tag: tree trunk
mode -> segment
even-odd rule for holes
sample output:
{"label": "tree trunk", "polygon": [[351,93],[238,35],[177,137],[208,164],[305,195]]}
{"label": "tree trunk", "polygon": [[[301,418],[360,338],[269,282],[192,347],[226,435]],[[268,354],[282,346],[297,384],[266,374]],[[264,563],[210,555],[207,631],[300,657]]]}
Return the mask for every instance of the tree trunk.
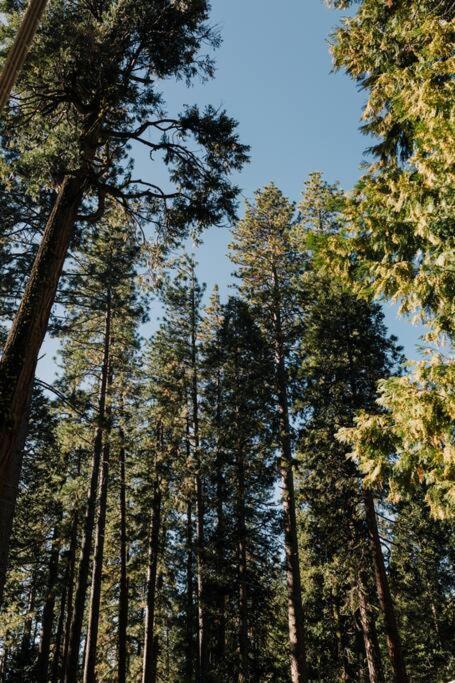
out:
{"label": "tree trunk", "polygon": [[88,580],[92,539],[95,517],[97,488],[99,476],[103,446],[103,435],[105,428],[105,418],[106,398],[109,369],[110,345],[111,311],[110,299],[106,311],[104,338],[104,348],[98,408],[98,423],[94,443],[90,484],[85,516],[82,545],[71,625],[67,656],[65,666],[65,683],[77,683],[78,675],[81,635]]}
{"label": "tree trunk", "polygon": [[371,615],[366,593],[365,585],[362,579],[358,579],[358,592],[360,617],[369,677],[370,683],[383,683],[384,681],[382,670],[381,659],[378,641],[375,626]]}
{"label": "tree trunk", "polygon": [[216,544],[215,553],[216,551],[216,568],[217,582],[215,597],[215,617],[216,621],[215,630],[215,661],[218,666],[222,665],[225,653],[226,627],[226,610],[225,575],[224,577],[225,567],[224,549],[225,541],[225,523],[223,506],[224,494],[224,479],[222,469],[221,451],[218,449],[216,460]]}
{"label": "tree trunk", "polygon": [[8,101],[12,90],[23,66],[28,52],[30,48],[36,31],[38,27],[43,13],[46,7],[48,0],[30,0],[29,4],[25,13],[14,42],[7,55],[0,77],[0,114]]}
{"label": "tree trunk", "polygon": [[118,640],[118,683],[126,683],[127,661],[127,635],[128,613],[128,599],[127,548],[126,507],[125,455],[124,438],[123,430],[120,430],[120,450],[119,454],[120,474],[120,508],[119,512],[120,516],[120,570],[119,603]]}
{"label": "tree trunk", "polygon": [[157,650],[156,648],[157,640],[154,633],[155,603],[156,593],[156,585],[159,550],[159,544],[161,517],[161,502],[162,496],[159,479],[157,477],[154,482],[154,488],[150,529],[149,549],[147,579],[147,590],[145,620],[144,653],[143,662],[142,683],[155,683],[156,679]]}
{"label": "tree trunk", "polygon": [[59,680],[63,681],[64,678],[69,646],[73,609],[74,581],[76,561],[76,553],[78,538],[79,515],[76,510],[73,518],[72,525],[68,561],[67,570],[65,578],[68,592],[67,599],[67,611],[65,623],[61,678]]}
{"label": "tree trunk", "polygon": [[74,225],[84,192],[85,176],[81,171],[73,177],[65,177],[59,191],[45,229],[20,306],[7,339],[0,362],[0,592],[1,605],[8,560],[8,551],[21,467],[21,454],[27,426],[28,410],[38,354],[47,330],[48,323],[63,265],[71,238]]}
{"label": "tree trunk", "polygon": [[300,563],[299,559],[295,502],[292,449],[288,399],[288,378],[286,366],[284,338],[282,324],[280,284],[276,268],[273,266],[273,282],[274,332],[276,387],[278,400],[279,438],[281,454],[280,461],[280,470],[282,482],[282,500],[284,516],[284,536],[288,601],[288,619],[291,665],[291,677],[292,683],[306,683],[308,679],[305,647],[304,618],[301,591]]}
{"label": "tree trunk", "polygon": [[368,532],[373,556],[375,580],[379,601],[384,617],[384,623],[386,635],[387,647],[393,670],[395,683],[408,683],[408,678],[402,651],[401,642],[392,598],[387,577],[378,529],[373,496],[370,491],[365,490],[363,494],[365,507]]}
{"label": "tree trunk", "polygon": [[55,639],[55,646],[50,679],[51,683],[58,683],[59,677],[59,670],[61,658],[61,650],[63,634],[64,630],[65,614],[67,603],[68,588],[67,581],[67,571],[66,574],[61,591],[60,602],[59,617],[57,625],[57,629]]}
{"label": "tree trunk", "polygon": [[243,455],[240,451],[237,454],[237,510],[238,560],[239,600],[239,646],[240,662],[239,683],[248,683],[249,679],[249,674],[248,655],[249,649],[248,626],[248,601],[247,578],[247,558],[246,547],[247,535],[245,515],[245,469]]}
{"label": "tree trunk", "polygon": [[187,587],[186,624],[186,645],[185,668],[185,682],[189,683],[193,680],[194,660],[194,588],[193,565],[193,551],[192,504],[190,499],[187,504],[187,516],[186,537],[187,555],[186,578]]}
{"label": "tree trunk", "polygon": [[32,629],[33,615],[35,607],[36,587],[36,577],[34,574],[32,580],[29,597],[28,610],[27,614],[24,620],[24,624],[21,642],[21,660],[22,668],[28,668],[30,658],[31,642]]}
{"label": "tree trunk", "polygon": [[[104,558],[105,534],[107,507],[107,498],[109,478],[110,452],[110,438],[111,408],[108,404],[106,411],[106,426],[104,440],[102,463],[100,474],[98,497],[98,515],[96,531],[92,575],[92,582],[88,618],[87,640],[83,679],[84,683],[93,683],[95,676],[100,607],[102,580],[102,573]],[[108,393],[112,378],[109,370],[108,387]]]}
{"label": "tree trunk", "polygon": [[348,656],[349,642],[347,637],[345,619],[340,612],[340,607],[338,597],[335,593],[331,599],[331,604],[333,617],[335,624],[337,644],[337,656],[340,668],[340,681],[355,681],[355,676]]}
{"label": "tree trunk", "polygon": [[197,564],[197,593],[198,615],[197,629],[198,637],[198,665],[197,680],[202,682],[206,681],[207,659],[207,643],[205,601],[205,533],[204,528],[205,506],[201,468],[199,433],[198,379],[197,354],[197,318],[195,294],[195,279],[193,268],[192,273],[191,298],[191,359],[192,375],[191,396],[192,412],[193,446],[197,470],[195,478],[196,508]]}
{"label": "tree trunk", "polygon": [[59,528],[59,523],[54,528],[51,550],[47,583],[45,602],[42,615],[40,644],[36,670],[37,681],[40,683],[48,683],[48,677],[50,646],[51,642],[54,617],[55,599],[55,592],[58,575],[60,547]]}

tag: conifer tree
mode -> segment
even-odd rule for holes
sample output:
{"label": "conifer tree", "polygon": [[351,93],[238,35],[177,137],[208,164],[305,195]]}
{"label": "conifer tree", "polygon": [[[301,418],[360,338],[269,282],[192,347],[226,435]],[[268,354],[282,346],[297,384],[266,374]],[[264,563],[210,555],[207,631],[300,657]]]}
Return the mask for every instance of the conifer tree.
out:
{"label": "conifer tree", "polygon": [[293,440],[291,426],[290,386],[289,367],[295,345],[299,319],[299,303],[296,298],[294,289],[295,279],[302,266],[300,254],[293,248],[291,237],[294,214],[294,206],[272,184],[257,192],[254,204],[247,204],[245,216],[234,228],[234,241],[231,246],[232,259],[238,268],[236,273],[240,280],[239,291],[252,304],[255,317],[260,325],[274,359],[274,392],[276,404],[277,443],[280,453],[280,469],[282,480],[282,492],[288,597],[289,635],[291,663],[291,675],[293,683],[307,680],[304,635],[304,626],[295,506]]}
{"label": "conifer tree", "polygon": [[[230,170],[241,167],[246,157],[246,148],[238,142],[232,118],[209,107],[203,111],[190,106],[179,115],[169,116],[157,83],[166,78],[185,78],[189,81],[197,75],[212,76],[212,61],[200,54],[205,44],[216,46],[219,37],[208,26],[208,3],[196,1],[187,3],[138,2],[77,4],[68,9],[65,3],[54,3],[49,9],[29,55],[29,67],[17,81],[18,106],[12,107],[3,122],[11,149],[19,152],[3,173],[16,175],[32,195],[41,187],[52,193],[50,212],[22,299],[7,339],[0,364],[1,409],[0,416],[0,470],[2,486],[0,498],[0,594],[6,569],[7,549],[20,469],[19,453],[27,417],[27,407],[40,346],[45,335],[62,268],[75,227],[96,222],[104,213],[108,197],[155,226],[160,237],[169,241],[182,239],[192,225],[202,229],[233,213],[237,191],[228,180]],[[159,187],[147,178],[132,178],[127,145],[134,140],[150,150],[150,155],[168,171],[171,189]],[[5,18],[11,21],[15,10],[5,6]]]}
{"label": "conifer tree", "polygon": [[[331,272],[337,272],[367,298],[383,296],[399,303],[401,312],[425,323],[428,328],[427,339],[435,344],[427,350],[426,358],[414,364],[413,371],[406,376],[381,382],[379,404],[387,410],[379,416],[361,412],[356,428],[344,433],[370,482],[388,479],[395,495],[411,487],[419,489],[424,483],[426,497],[434,515],[440,517],[453,516],[454,485],[453,470],[454,366],[444,347],[445,337],[453,341],[455,313],[454,299],[453,170],[453,131],[449,123],[453,115],[453,94],[451,36],[454,8],[452,2],[431,0],[415,3],[408,0],[362,0],[355,13],[334,33],[332,50],[336,67],[345,70],[369,95],[363,112],[364,130],[375,137],[372,163],[355,188],[345,208],[346,228],[342,234],[323,240],[321,253]],[[341,1],[335,5],[346,6],[352,3]]]}

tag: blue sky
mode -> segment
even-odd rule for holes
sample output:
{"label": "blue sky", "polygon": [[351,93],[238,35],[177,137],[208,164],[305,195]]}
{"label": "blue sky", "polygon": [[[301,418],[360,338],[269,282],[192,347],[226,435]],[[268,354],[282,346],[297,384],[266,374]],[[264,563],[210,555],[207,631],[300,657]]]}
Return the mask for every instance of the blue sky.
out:
{"label": "blue sky", "polygon": [[[331,183],[338,180],[345,189],[350,189],[361,173],[360,166],[368,140],[359,131],[360,119],[365,93],[359,93],[354,83],[343,73],[333,73],[329,50],[329,36],[344,14],[330,9],[320,0],[212,0],[212,23],[219,28],[224,42],[216,54],[217,72],[214,80],[188,89],[181,83],[166,85],[164,90],[170,114],[179,111],[183,104],[210,104],[224,108],[239,121],[239,132],[242,142],[251,145],[251,161],[235,179],[242,190],[243,198],[253,196],[254,190],[273,180],[290,199],[298,200],[305,180],[311,171],[320,170]],[[222,293],[227,293],[231,278],[232,265],[227,258],[227,248],[230,238],[229,229],[215,228],[205,233],[203,246],[196,251],[200,279],[206,283],[209,291],[216,282],[220,285]],[[416,357],[415,345],[422,330],[397,317],[395,307],[386,306],[385,310],[388,327],[401,341],[409,358]],[[41,377],[49,376],[53,369],[52,357],[54,344],[47,342],[38,373]],[[150,163],[144,153],[136,161],[137,172],[147,176],[151,174]]]}

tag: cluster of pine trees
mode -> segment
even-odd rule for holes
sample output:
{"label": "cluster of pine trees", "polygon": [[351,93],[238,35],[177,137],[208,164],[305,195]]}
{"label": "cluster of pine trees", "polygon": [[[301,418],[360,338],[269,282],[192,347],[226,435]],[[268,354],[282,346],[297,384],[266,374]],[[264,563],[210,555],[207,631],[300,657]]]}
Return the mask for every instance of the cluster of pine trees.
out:
{"label": "cluster of pine trees", "polygon": [[[445,683],[455,676],[455,581],[453,365],[437,344],[454,335],[453,229],[450,204],[450,136],[445,127],[453,92],[448,41],[455,8],[449,0],[363,0],[334,36],[334,59],[369,91],[365,126],[378,140],[372,165],[349,196],[315,172],[307,180],[299,203],[292,202],[272,183],[258,191],[237,220],[237,190],[229,176],[247,161],[248,149],[237,137],[236,122],[223,111],[188,107],[178,114],[169,114],[162,91],[164,80],[189,81],[214,74],[210,55],[220,38],[209,24],[209,4],[203,0],[51,0],[1,123],[0,342],[0,680],[46,683],[196,681],[291,682]],[[217,288],[206,294],[194,256],[184,248],[208,227],[227,221],[233,226],[230,253],[237,286],[225,300]],[[426,319],[432,344],[429,356],[409,372],[396,338],[388,335],[377,296],[400,298],[403,309]],[[34,377],[41,346],[48,331],[58,342],[56,379],[50,384]],[[11,44],[21,16],[22,3],[2,2],[2,39]],[[150,154],[149,177],[136,178],[132,153],[142,147]],[[149,324],[158,301],[161,314]]]}

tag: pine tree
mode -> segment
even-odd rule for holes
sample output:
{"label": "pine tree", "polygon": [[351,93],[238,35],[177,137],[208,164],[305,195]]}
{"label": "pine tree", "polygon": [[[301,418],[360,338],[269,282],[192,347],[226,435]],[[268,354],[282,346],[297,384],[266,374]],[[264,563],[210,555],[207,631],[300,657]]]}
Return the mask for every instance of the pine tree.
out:
{"label": "pine tree", "polygon": [[245,216],[235,227],[232,247],[232,259],[238,267],[237,274],[240,280],[240,292],[252,305],[275,362],[274,392],[276,401],[277,443],[280,453],[287,581],[289,604],[289,634],[291,661],[291,675],[293,683],[307,680],[305,654],[303,614],[294,493],[293,449],[290,412],[290,391],[289,366],[295,344],[298,325],[298,305],[294,293],[294,280],[301,267],[300,257],[292,245],[291,238],[294,208],[272,183],[256,194],[255,205],[247,204]]}
{"label": "pine tree", "polygon": [[[189,106],[182,114],[169,118],[157,82],[163,79],[183,77],[190,80],[198,74],[210,76],[213,71],[211,60],[200,55],[203,44],[217,45],[218,37],[208,26],[208,5],[198,0],[190,3],[122,3],[121,8],[116,2],[74,5],[69,11],[64,2],[50,7],[29,56],[29,68],[21,74],[16,87],[19,105],[11,109],[4,122],[11,148],[21,152],[19,161],[3,171],[16,174],[27,186],[27,193],[34,194],[40,186],[53,191],[52,205],[38,250],[0,362],[1,411],[0,416],[0,472],[3,489],[0,498],[0,531],[1,535],[0,594],[6,568],[8,543],[20,469],[19,454],[27,417],[27,407],[40,346],[45,335],[61,272],[76,226],[93,223],[104,214],[109,198],[156,226],[160,238],[171,242],[181,240],[192,226],[201,229],[233,214],[237,191],[228,180],[230,170],[240,168],[246,157],[246,148],[238,142],[233,121],[226,114],[209,107],[203,111]],[[130,141],[142,143],[162,162],[169,175],[171,190],[159,188],[147,179],[132,179],[127,149]],[[153,142],[143,137],[146,132],[153,133]],[[7,20],[14,11],[5,7]]]}

